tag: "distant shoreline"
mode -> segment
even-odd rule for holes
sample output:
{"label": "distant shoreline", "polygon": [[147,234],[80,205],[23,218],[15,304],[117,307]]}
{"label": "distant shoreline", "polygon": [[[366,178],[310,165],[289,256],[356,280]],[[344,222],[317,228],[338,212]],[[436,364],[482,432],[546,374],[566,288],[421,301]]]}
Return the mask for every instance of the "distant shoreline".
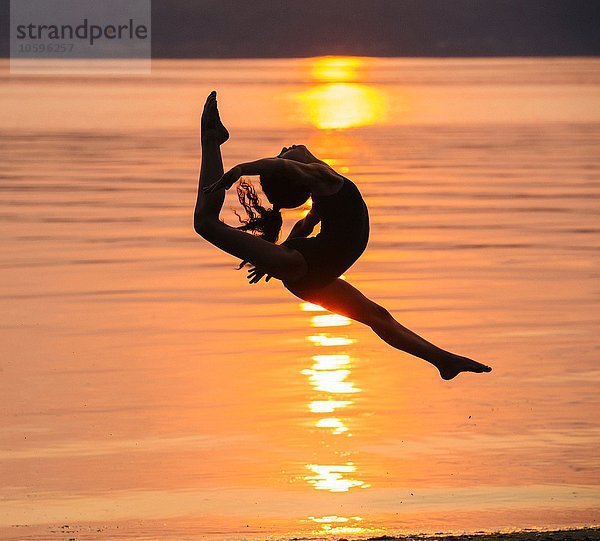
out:
{"label": "distant shoreline", "polygon": [[271,59],[310,58],[331,56],[329,57],[386,58],[452,59],[475,58],[483,59],[488,58],[600,58],[600,54],[596,53],[589,53],[573,54],[565,53],[557,54],[553,53],[531,54],[450,54],[446,55],[440,54],[410,54],[404,55],[382,54],[375,55],[369,54],[334,52],[323,52],[315,54],[281,55],[276,56],[270,55],[261,56],[251,55],[246,56],[236,55],[216,55],[212,56],[176,55],[153,55],[152,59],[208,59],[212,60],[225,59]]}
{"label": "distant shoreline", "polygon": [[[352,58],[407,59],[428,59],[435,60],[446,59],[450,60],[455,59],[564,59],[573,59],[582,58],[591,59],[596,58],[600,59],[600,54],[546,54],[524,55],[407,55],[378,55],[331,53],[323,53],[314,55],[248,56],[171,56],[165,55],[151,56],[151,60],[274,60],[297,59],[306,59],[327,57]],[[139,58],[96,58],[92,59],[85,57],[69,57],[68,60],[139,60]],[[0,55],[0,60],[11,60],[11,55]],[[43,59],[65,59],[62,57],[53,57],[47,56]]]}

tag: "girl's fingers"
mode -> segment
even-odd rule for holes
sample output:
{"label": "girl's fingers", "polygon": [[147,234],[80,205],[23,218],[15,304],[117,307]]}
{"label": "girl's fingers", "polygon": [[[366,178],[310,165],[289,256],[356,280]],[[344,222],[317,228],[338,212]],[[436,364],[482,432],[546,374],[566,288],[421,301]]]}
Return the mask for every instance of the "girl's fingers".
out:
{"label": "girl's fingers", "polygon": [[258,270],[255,266],[247,271],[247,278],[250,284],[254,284],[259,282],[262,278],[266,276],[266,281],[268,281],[273,277],[268,274],[267,276],[265,272]]}
{"label": "girl's fingers", "polygon": [[250,280],[251,285],[260,281],[264,275],[263,273],[261,273],[254,275]]}

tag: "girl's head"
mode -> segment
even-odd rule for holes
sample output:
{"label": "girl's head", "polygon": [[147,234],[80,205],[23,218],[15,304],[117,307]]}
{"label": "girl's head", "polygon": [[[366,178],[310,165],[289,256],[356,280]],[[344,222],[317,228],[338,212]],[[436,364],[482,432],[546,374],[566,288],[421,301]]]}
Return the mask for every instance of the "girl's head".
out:
{"label": "girl's head", "polygon": [[269,201],[273,206],[272,210],[262,206],[261,202],[252,184],[245,179],[241,179],[237,188],[238,197],[248,216],[246,220],[237,215],[242,224],[239,228],[244,231],[249,231],[273,243],[277,241],[283,223],[280,208],[297,208],[306,202],[310,196],[310,191],[293,178],[262,174],[260,178],[260,183],[264,193]]}
{"label": "girl's head", "polygon": [[301,185],[297,179],[291,176],[265,174],[260,175],[260,183],[263,191],[269,201],[276,208],[295,208],[300,206],[306,202],[310,196],[310,192],[305,186]]}

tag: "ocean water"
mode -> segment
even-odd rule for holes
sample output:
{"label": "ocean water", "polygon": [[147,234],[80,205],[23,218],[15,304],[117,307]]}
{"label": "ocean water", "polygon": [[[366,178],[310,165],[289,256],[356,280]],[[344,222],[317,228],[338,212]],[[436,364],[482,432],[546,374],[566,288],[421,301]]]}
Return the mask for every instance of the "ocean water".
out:
{"label": "ocean water", "polygon": [[[10,76],[7,64],[0,74],[1,201],[0,425],[1,539],[225,539],[354,538],[396,533],[572,527],[599,523],[598,443],[600,202],[600,59],[359,59],[323,58],[294,60],[154,61],[151,76]],[[371,211],[372,233],[368,249],[345,277],[367,295],[388,308],[400,322],[440,346],[494,366],[492,374],[464,374],[446,383],[429,364],[385,345],[366,327],[302,303],[275,281],[249,286],[235,259],[195,236],[191,223],[200,156],[197,127],[204,98],[211,89],[218,89],[222,117],[232,136],[222,150],[226,169],[244,160],[276,155],[282,146],[301,142],[358,185]],[[225,202],[223,219],[236,223],[234,193]],[[285,213],[286,231],[303,214],[301,209]]]}

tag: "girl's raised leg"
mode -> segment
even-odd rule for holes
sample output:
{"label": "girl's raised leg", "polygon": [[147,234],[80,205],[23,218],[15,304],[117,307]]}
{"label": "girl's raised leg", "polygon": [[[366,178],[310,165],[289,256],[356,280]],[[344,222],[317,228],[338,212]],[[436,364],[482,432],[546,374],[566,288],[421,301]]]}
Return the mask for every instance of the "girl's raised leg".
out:
{"label": "girl's raised leg", "polygon": [[229,134],[220,120],[217,105],[216,92],[211,92],[206,101],[202,115],[201,128],[202,161],[200,171],[198,192],[194,214],[194,227],[197,233],[215,246],[239,259],[249,261],[255,265],[266,270],[270,275],[283,280],[296,279],[306,272],[306,264],[300,253],[293,249],[275,244],[230,226],[221,221],[219,217],[225,198],[225,189],[209,193],[203,192],[202,188],[209,186],[221,178],[224,172],[220,147],[228,138]]}
{"label": "girl's raised leg", "polygon": [[201,120],[201,136],[202,160],[199,178],[199,184],[194,216],[196,222],[202,219],[218,219],[225,197],[225,191],[220,191],[206,194],[202,192],[202,188],[210,185],[220,178],[224,172],[220,146],[228,139],[229,135],[219,118],[216,96],[214,91],[209,94],[205,104]]}

